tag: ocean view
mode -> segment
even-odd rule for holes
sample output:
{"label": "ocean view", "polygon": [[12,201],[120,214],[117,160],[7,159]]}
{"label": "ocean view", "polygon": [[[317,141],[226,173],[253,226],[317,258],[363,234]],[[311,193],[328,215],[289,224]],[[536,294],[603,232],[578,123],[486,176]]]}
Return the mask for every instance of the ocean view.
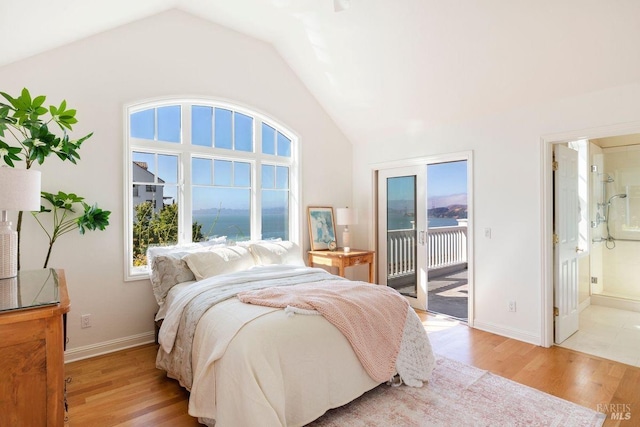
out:
{"label": "ocean view", "polygon": [[[193,212],[193,221],[202,225],[202,234],[207,237],[220,236],[226,236],[230,240],[241,241],[250,239],[250,220],[248,212],[244,214],[235,212],[230,214],[221,213],[219,216],[215,213],[199,213]],[[282,238],[284,240],[288,240],[288,229],[285,214],[267,214],[263,215],[262,234],[262,239]]]}

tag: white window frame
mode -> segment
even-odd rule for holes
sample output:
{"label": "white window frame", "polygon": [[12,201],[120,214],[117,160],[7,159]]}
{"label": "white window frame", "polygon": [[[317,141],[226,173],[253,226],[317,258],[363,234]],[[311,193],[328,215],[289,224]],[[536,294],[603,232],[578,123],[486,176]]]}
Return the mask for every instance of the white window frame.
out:
{"label": "white window frame", "polygon": [[[124,270],[125,281],[139,280],[148,278],[149,274],[148,266],[140,267],[133,267],[133,199],[132,152],[137,151],[178,156],[178,183],[177,200],[179,212],[178,244],[191,242],[192,216],[185,213],[192,211],[191,184],[191,165],[192,157],[200,157],[245,162],[251,164],[251,210],[250,214],[251,230],[250,240],[261,240],[261,179],[260,166],[263,164],[289,167],[289,240],[301,245],[302,208],[301,202],[300,144],[298,135],[277,120],[254,109],[226,101],[212,98],[173,97],[131,103],[124,106],[124,179]],[[191,145],[191,105],[222,108],[253,117],[253,153],[229,149]],[[148,109],[174,105],[181,105],[181,120],[182,127],[181,142],[177,143],[135,138],[130,136],[130,117],[132,113]],[[290,158],[262,153],[262,122],[267,124],[291,140],[291,149]]]}

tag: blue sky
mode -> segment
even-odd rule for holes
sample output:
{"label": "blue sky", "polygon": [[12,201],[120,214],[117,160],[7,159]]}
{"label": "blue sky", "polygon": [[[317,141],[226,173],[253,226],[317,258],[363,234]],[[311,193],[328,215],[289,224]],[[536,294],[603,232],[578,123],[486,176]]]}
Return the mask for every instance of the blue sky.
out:
{"label": "blue sky", "polygon": [[[446,206],[461,199],[460,197],[450,197],[467,193],[467,161],[458,161],[445,163],[431,164],[427,166],[427,190],[428,204],[429,208]],[[395,201],[410,200],[414,198],[413,177],[402,177],[390,180],[388,186],[389,200]]]}

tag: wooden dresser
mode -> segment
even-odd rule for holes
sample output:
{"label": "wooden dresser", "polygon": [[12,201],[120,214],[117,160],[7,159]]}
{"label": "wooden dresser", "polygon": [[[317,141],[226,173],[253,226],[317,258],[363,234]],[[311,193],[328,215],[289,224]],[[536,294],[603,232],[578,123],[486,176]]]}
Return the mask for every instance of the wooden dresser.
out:
{"label": "wooden dresser", "polygon": [[66,330],[66,313],[71,309],[63,270],[43,269],[39,270],[20,271],[16,278],[0,280],[0,426],[64,426],[64,350]]}

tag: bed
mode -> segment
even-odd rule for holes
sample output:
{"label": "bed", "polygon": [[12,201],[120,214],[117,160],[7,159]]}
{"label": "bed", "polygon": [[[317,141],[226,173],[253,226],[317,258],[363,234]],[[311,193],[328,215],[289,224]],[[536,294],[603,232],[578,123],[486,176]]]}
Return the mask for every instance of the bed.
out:
{"label": "bed", "polygon": [[434,359],[428,339],[419,319],[403,298],[393,289],[344,279],[317,268],[305,267],[299,246],[289,241],[269,241],[230,246],[223,242],[150,250],[149,257],[153,290],[160,307],[155,321],[162,321],[156,365],[190,391],[189,413],[207,426],[303,426],[323,415],[327,410],[344,405],[382,383],[407,386],[422,386],[429,378],[434,365]]}

